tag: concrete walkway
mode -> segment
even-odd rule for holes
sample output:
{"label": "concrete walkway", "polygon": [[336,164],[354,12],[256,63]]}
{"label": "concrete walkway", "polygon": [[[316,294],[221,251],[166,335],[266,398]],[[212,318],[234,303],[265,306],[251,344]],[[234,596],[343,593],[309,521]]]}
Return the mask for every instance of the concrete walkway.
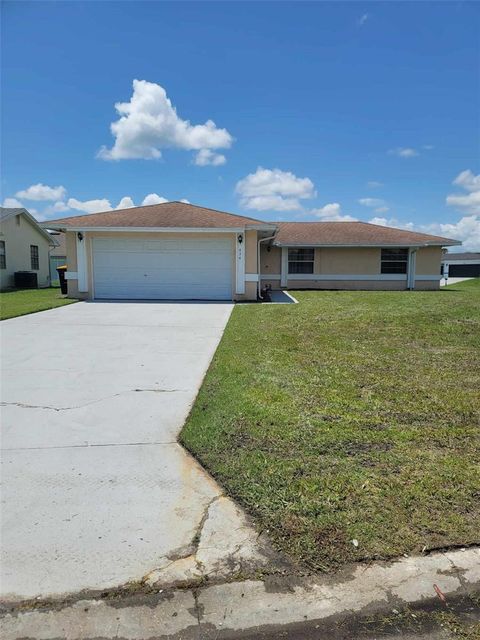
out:
{"label": "concrete walkway", "polygon": [[444,278],[441,278],[440,282],[440,286],[452,285],[468,280],[473,279],[470,277],[451,277],[453,278],[448,278],[447,282]]}
{"label": "concrete walkway", "polygon": [[[355,637],[355,617],[388,616],[395,626],[395,617],[408,607],[417,606],[436,607],[439,612],[449,611],[458,598],[469,600],[472,619],[480,620],[480,610],[471,597],[480,586],[480,552],[474,548],[403,559],[395,562],[358,565],[333,576],[310,578],[279,576],[263,580],[248,580],[182,590],[139,592],[122,598],[86,599],[59,605],[45,603],[39,610],[19,610],[6,613],[0,623],[3,640],[14,640],[18,638],[80,640],[101,638],[105,639],[142,640],[157,638],[176,640],[239,638],[292,638],[332,640]],[[427,637],[447,639],[451,635],[442,633]],[[374,637],[378,640],[383,634],[377,632]]]}
{"label": "concrete walkway", "polygon": [[257,557],[256,534],[241,511],[230,500],[221,497],[221,489],[175,440],[191,407],[232,310],[231,303],[79,303],[6,321],[0,324],[2,344],[2,478],[1,599],[10,600],[49,596],[58,597],[84,590],[106,589],[146,578],[151,584],[177,582],[207,572],[224,574]]}

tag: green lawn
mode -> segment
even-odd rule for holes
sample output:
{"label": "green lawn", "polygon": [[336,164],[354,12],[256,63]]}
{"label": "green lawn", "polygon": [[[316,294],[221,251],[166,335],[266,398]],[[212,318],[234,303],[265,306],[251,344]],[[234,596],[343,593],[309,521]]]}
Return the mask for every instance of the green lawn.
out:
{"label": "green lawn", "polygon": [[480,281],[476,279],[435,292],[293,292],[300,305],[240,305],[235,308],[194,407],[181,435],[181,441],[254,517],[262,530],[267,530],[274,544],[302,565],[315,570],[331,570],[347,562],[391,557],[438,547],[478,542],[480,529]]}
{"label": "green lawn", "polygon": [[69,304],[77,301],[62,296],[59,288],[48,288],[46,289],[16,290],[0,293],[0,320],[37,312]]}

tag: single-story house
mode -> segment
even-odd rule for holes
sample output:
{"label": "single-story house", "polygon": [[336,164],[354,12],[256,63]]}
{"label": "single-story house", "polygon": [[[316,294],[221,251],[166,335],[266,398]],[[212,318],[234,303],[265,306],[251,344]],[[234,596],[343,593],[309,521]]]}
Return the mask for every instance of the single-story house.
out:
{"label": "single-story house", "polygon": [[442,259],[442,274],[445,274],[448,270],[448,277],[480,277],[480,253],[470,252],[465,252],[463,253],[444,253]]}
{"label": "single-story house", "polygon": [[15,281],[15,273],[21,271],[28,271],[36,274],[38,287],[50,287],[49,251],[56,245],[55,241],[45,229],[41,227],[31,214],[24,208],[2,208],[0,210],[0,291],[14,287]]}
{"label": "single-story house", "polygon": [[435,289],[439,287],[442,247],[462,244],[456,240],[360,222],[268,222],[179,202],[159,204],[73,217],[48,222],[48,228],[66,232],[67,277],[70,296],[91,299],[185,299],[256,300],[258,293],[267,288],[278,289]]}

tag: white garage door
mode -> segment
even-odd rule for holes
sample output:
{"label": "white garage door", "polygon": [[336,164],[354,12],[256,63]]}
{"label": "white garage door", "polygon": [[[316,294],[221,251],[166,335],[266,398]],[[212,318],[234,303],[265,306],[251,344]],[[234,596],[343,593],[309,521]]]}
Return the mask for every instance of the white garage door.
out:
{"label": "white garage door", "polygon": [[94,297],[98,299],[187,299],[228,300],[232,299],[232,243],[230,239],[203,239],[200,235],[199,239],[141,239],[93,238]]}

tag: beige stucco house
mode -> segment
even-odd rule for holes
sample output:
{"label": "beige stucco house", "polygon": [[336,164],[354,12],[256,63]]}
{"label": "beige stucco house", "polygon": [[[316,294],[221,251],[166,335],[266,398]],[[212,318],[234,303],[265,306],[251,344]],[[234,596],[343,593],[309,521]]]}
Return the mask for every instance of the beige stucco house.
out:
{"label": "beige stucco house", "polygon": [[50,287],[49,252],[56,244],[54,240],[38,223],[25,208],[0,208],[0,290],[4,290],[14,286],[14,273],[20,271],[30,271],[37,274],[37,282],[39,287]]}
{"label": "beige stucco house", "polygon": [[161,204],[66,218],[48,222],[48,228],[66,232],[67,275],[70,296],[91,299],[168,299],[255,300],[267,289],[435,289],[439,287],[442,247],[462,244],[456,240],[360,222],[267,222],[179,202]]}

